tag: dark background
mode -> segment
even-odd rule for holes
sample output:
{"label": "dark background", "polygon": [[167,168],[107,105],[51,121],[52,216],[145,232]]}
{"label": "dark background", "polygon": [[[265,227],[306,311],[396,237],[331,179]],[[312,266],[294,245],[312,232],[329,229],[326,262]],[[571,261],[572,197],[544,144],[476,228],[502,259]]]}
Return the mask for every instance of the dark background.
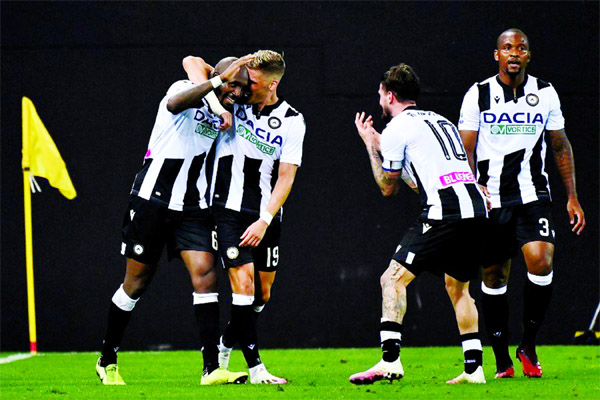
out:
{"label": "dark background", "polygon": [[[44,193],[33,195],[34,256],[39,350],[98,350],[105,330],[107,307],[124,274],[124,261],[120,253],[120,228],[132,180],[141,165],[159,102],[172,82],[184,77],[180,62],[187,54],[200,55],[213,64],[224,56],[245,54],[265,47],[284,52],[288,67],[279,92],[304,115],[307,125],[303,163],[286,207],[280,267],[272,299],[259,321],[260,336],[263,347],[316,347],[377,346],[380,299],[379,279],[404,231],[413,222],[418,210],[417,196],[403,187],[398,198],[384,200],[373,181],[366,152],[353,126],[354,114],[361,109],[375,116],[380,129],[377,89],[381,73],[401,61],[411,64],[420,76],[423,88],[419,106],[437,111],[456,123],[463,95],[472,84],[498,72],[492,54],[498,34],[510,27],[519,27],[529,35],[533,57],[528,73],[553,83],[560,96],[568,134],[576,157],[578,192],[589,224],[580,238],[569,232],[565,193],[553,162],[549,158],[557,239],[553,301],[539,339],[544,344],[570,343],[574,331],[587,328],[599,298],[598,243],[598,106],[599,2],[328,2],[226,2],[103,2],[1,2],[2,76],[1,153],[2,159],[1,350],[20,351],[28,349],[21,159],[21,96],[30,96],[66,162],[79,197],[69,202],[40,178]],[[163,262],[150,288],[138,304],[124,340],[123,349],[147,349],[166,344],[174,348],[195,348],[196,334],[191,303],[192,287],[182,262]],[[404,345],[458,345],[458,332],[450,304],[440,279],[424,275],[410,286]],[[520,339],[521,295],[526,271],[520,256],[514,264],[509,290],[513,345]],[[231,300],[222,281],[223,320]],[[478,298],[480,281],[472,283],[472,293]]]}

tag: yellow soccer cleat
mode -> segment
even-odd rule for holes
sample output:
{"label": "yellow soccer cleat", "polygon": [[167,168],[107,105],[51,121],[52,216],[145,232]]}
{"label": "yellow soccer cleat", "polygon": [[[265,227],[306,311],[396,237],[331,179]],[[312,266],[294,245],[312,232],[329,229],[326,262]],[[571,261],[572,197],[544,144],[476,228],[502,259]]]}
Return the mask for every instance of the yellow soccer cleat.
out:
{"label": "yellow soccer cleat", "polygon": [[118,372],[118,368],[117,364],[110,364],[105,367],[100,366],[100,358],[99,358],[96,365],[96,372],[98,376],[104,385],[126,385],[126,384]]}
{"label": "yellow soccer cleat", "polygon": [[234,384],[241,384],[245,383],[248,379],[248,374],[244,372],[232,372],[227,370],[223,368],[214,369],[210,374],[206,374],[201,377],[201,385],[211,385]]}

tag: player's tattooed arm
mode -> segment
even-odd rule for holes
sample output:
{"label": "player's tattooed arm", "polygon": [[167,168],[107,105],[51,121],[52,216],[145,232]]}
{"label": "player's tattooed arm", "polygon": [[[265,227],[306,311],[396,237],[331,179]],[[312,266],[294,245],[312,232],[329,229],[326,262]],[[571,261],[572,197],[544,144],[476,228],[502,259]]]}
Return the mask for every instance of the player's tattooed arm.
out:
{"label": "player's tattooed arm", "polygon": [[553,152],[556,163],[568,196],[567,209],[569,216],[571,225],[573,225],[572,231],[579,235],[583,230],[586,224],[583,210],[578,200],[576,185],[574,159],[572,148],[564,130],[547,131],[548,138]]}
{"label": "player's tattooed arm", "polygon": [[414,191],[418,194],[419,192],[418,186],[416,185],[404,167],[401,172],[400,178]]}
{"label": "player's tattooed arm", "polygon": [[374,142],[372,142],[367,148],[371,166],[374,177],[382,193],[386,198],[397,194],[399,189],[398,180],[401,176],[401,171],[395,172],[384,171],[382,167],[382,161],[378,151]]}
{"label": "player's tattooed arm", "polygon": [[383,170],[382,165],[382,160],[379,154],[380,148],[380,139],[381,135],[373,128],[373,121],[371,116],[365,117],[365,112],[355,114],[355,125],[360,136],[366,146],[373,174],[376,181],[381,190],[382,194],[386,197],[395,195],[398,191],[398,179],[401,175],[401,172],[388,172]]}

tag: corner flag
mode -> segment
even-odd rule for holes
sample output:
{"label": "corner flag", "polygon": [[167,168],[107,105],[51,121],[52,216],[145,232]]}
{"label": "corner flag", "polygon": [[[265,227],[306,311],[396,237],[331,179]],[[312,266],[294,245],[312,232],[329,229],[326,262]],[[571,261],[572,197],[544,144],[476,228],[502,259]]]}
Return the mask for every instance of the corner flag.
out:
{"label": "corner flag", "polygon": [[31,354],[37,354],[37,344],[35,310],[32,237],[31,200],[31,191],[35,182],[33,175],[45,178],[49,181],[50,185],[58,189],[68,199],[76,198],[76,192],[68,173],[66,166],[57,148],[37,113],[33,104],[30,99],[22,97],[22,131],[23,137],[22,160],[24,191],[25,237],[25,243],[28,307],[30,350]]}
{"label": "corner flag", "polygon": [[33,103],[27,97],[23,97],[22,102],[22,109],[23,133],[22,166],[24,171],[29,169],[31,175],[45,178],[49,181],[50,185],[56,188],[68,199],[72,199],[76,197],[76,191],[72,183],[64,162],[56,146],[37,113]]}

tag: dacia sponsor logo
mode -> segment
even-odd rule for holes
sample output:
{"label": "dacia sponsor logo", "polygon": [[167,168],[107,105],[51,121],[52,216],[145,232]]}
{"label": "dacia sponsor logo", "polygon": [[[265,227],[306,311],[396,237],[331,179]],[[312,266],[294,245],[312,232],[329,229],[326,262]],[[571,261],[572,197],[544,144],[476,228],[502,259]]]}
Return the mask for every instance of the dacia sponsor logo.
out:
{"label": "dacia sponsor logo", "polygon": [[544,121],[542,116],[539,112],[535,114],[519,112],[513,114],[505,113],[498,115],[488,112],[483,112],[483,119],[484,123],[493,124],[503,124],[501,123],[510,124],[533,124],[538,123],[543,125]]}
{"label": "dacia sponsor logo", "polygon": [[236,129],[236,134],[247,140],[251,143],[255,145],[257,149],[266,154],[271,155],[275,152],[275,147],[262,142],[258,138],[254,133],[243,125],[240,124]]}
{"label": "dacia sponsor logo", "polygon": [[492,135],[536,135],[536,125],[502,125],[494,124],[490,126],[490,131]]}
{"label": "dacia sponsor logo", "polygon": [[[199,122],[203,125],[207,127],[211,127],[218,133],[221,126],[221,119],[218,117],[200,109],[198,109],[194,115],[194,119]],[[201,132],[196,132],[199,133]]]}

